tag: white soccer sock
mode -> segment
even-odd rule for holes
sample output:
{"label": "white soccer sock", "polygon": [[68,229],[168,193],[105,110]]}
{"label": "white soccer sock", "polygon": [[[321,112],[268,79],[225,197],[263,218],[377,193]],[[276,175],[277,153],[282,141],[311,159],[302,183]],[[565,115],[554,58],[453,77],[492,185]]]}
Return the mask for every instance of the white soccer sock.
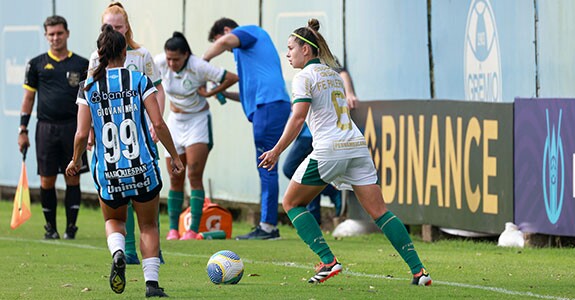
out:
{"label": "white soccer sock", "polygon": [[271,224],[260,222],[259,224],[261,229],[266,232],[269,233],[271,233],[277,227]]}
{"label": "white soccer sock", "polygon": [[142,270],[143,268],[145,282],[151,281],[155,281],[158,282],[159,276],[160,261],[159,257],[151,257],[142,260]]}
{"label": "white soccer sock", "polygon": [[110,252],[113,256],[116,251],[121,250],[125,253],[125,236],[118,232],[112,232],[107,238],[107,243]]}

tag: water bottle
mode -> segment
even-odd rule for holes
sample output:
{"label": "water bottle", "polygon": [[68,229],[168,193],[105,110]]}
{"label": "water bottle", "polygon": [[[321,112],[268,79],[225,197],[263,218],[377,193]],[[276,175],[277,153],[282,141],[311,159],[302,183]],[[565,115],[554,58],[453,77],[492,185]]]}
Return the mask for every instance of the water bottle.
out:
{"label": "water bottle", "polygon": [[[226,102],[226,97],[220,92],[221,93],[217,93],[216,96],[217,100],[219,101],[221,105],[225,104],[227,101]],[[213,82],[208,82],[208,89],[211,90],[212,90],[217,87],[217,84]]]}
{"label": "water bottle", "polygon": [[226,97],[221,93],[217,93],[216,96],[221,105],[225,104],[227,101],[226,102]]}
{"label": "water bottle", "polygon": [[222,230],[215,230],[214,231],[200,232],[197,238],[199,240],[224,239],[226,239],[226,232]]}

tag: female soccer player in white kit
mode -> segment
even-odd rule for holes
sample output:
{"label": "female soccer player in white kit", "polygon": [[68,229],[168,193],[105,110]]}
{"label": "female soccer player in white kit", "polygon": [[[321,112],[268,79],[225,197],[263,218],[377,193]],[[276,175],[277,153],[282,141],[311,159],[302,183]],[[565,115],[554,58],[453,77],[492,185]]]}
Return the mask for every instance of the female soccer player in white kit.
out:
{"label": "female soccer player in white kit", "polygon": [[[185,172],[174,174],[170,171],[171,158],[166,152],[166,161],[170,178],[170,190],[168,196],[168,211],[170,222],[170,228],[166,240],[184,240],[197,239],[204,204],[205,194],[202,178],[209,152],[213,145],[209,104],[206,99],[223,91],[238,81],[238,76],[221,68],[216,67],[194,55],[184,35],[179,32],[174,32],[164,45],[164,53],[155,56],[155,62],[161,74],[162,84],[170,104],[170,112],[167,122],[181,160],[186,163],[188,179],[191,187],[190,200],[191,222],[183,236],[179,236],[178,226],[184,195]],[[209,81],[220,84],[213,89],[207,92],[205,85]]]}
{"label": "female soccer player in white kit", "polygon": [[306,27],[300,27],[289,36],[287,57],[292,67],[302,70],[294,76],[292,83],[292,114],[279,141],[273,149],[262,154],[260,166],[269,170],[274,167],[279,156],[297,136],[305,120],[313,136],[313,151],[300,165],[291,179],[282,202],[284,208],[301,238],[320,258],[321,262],[316,268],[316,274],[309,279],[308,283],[320,283],[338,274],[343,268],[328,246],[317,222],[305,206],[331,182],[341,189],[350,184],[360,202],[411,269],[413,276],[412,283],[416,285],[431,285],[431,279],[420,260],[409,235],[403,223],[387,209],[377,182],[377,174],[363,135],[351,119],[344,91],[344,84],[339,74],[335,70],[336,62],[319,30],[319,22],[315,19],[311,19]]}

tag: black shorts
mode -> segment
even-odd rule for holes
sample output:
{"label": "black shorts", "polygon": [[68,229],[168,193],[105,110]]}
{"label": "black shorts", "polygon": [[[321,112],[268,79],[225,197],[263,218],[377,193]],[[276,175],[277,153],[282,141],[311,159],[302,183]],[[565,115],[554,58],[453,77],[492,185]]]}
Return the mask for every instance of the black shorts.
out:
{"label": "black shorts", "polygon": [[120,207],[128,204],[130,200],[140,203],[143,203],[148,202],[152,200],[160,193],[162,186],[161,182],[157,187],[150,191],[145,194],[141,195],[128,197],[114,200],[111,200],[101,199],[106,205],[114,209],[116,209]]}
{"label": "black shorts", "polygon": [[[76,119],[60,123],[53,123],[39,120],[37,123],[35,139],[36,145],[36,152],[38,168],[38,174],[41,176],[55,176],[59,174],[64,174],[67,167],[73,156],[74,146],[74,141],[77,125]],[[82,167],[79,173],[84,173],[89,171],[86,152],[82,155]]]}

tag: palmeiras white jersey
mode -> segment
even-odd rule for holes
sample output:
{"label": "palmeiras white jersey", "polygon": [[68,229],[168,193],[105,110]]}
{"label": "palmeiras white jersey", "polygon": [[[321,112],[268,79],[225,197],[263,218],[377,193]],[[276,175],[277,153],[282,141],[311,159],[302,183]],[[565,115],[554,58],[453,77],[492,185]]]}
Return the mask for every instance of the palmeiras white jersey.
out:
{"label": "palmeiras white jersey", "polygon": [[[130,70],[134,71],[138,71],[144,73],[152,81],[155,86],[161,83],[160,74],[155,64],[152,56],[149,51],[145,47],[141,47],[137,49],[133,49],[128,46],[124,67]],[[99,57],[97,51],[93,51],[89,59],[88,73],[88,77],[92,76],[93,72],[99,64]]]}
{"label": "palmeiras white jersey", "polygon": [[89,78],[81,85],[76,102],[80,105],[87,105],[90,109],[94,129],[95,139],[94,152],[92,160],[92,169],[94,181],[99,194],[103,200],[114,200],[133,196],[142,195],[161,185],[160,169],[157,164],[157,149],[150,135],[145,116],[144,100],[153,93],[157,91],[150,79],[142,73],[122,68],[111,68],[106,71],[106,76],[94,83],[88,91],[82,90],[93,78]]}
{"label": "palmeiras white jersey", "polygon": [[306,118],[306,122],[313,137],[313,150],[309,157],[318,160],[337,160],[357,157],[370,156],[364,137],[351,118],[345,95],[343,81],[338,73],[326,65],[320,63],[319,59],[314,59],[309,61],[303,69],[295,75],[292,81],[292,102],[312,102]]}
{"label": "palmeiras white jersey", "polygon": [[226,72],[224,69],[213,66],[204,60],[193,55],[190,55],[183,69],[177,72],[172,71],[168,66],[164,52],[155,56],[154,60],[160,72],[163,86],[167,99],[175,106],[184,113],[192,113],[202,111],[206,105],[206,98],[201,96],[197,93],[197,89],[203,86],[209,81],[220,84],[224,79]]}

